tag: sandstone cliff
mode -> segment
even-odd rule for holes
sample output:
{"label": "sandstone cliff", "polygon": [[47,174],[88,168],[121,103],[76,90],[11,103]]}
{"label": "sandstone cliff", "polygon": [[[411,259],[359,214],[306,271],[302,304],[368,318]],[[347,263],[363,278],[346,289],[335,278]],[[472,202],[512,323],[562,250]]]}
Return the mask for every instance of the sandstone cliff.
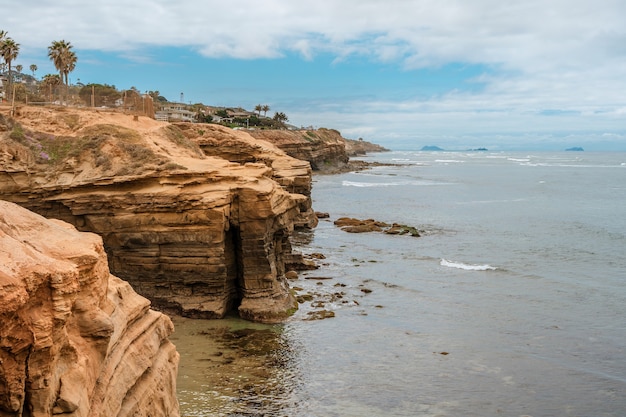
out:
{"label": "sandstone cliff", "polygon": [[235,307],[243,318],[273,323],[285,319],[297,306],[285,279],[285,257],[291,254],[289,235],[295,226],[313,226],[316,222],[310,199],[311,169],[308,163],[290,157],[271,144],[254,139],[245,133],[213,125],[172,125],[162,122],[115,113],[25,107],[12,119],[5,117],[0,122],[0,197],[17,203],[46,217],[61,219],[84,231],[92,231],[102,236],[112,272],[129,283],[141,294],[149,298],[155,307],[192,317],[219,318]]}
{"label": "sandstone cliff", "polygon": [[355,156],[364,155],[368,153],[379,152],[386,152],[390,149],[385,148],[380,145],[369,142],[362,139],[355,140],[349,139],[345,139],[346,145],[346,152],[348,156]]}
{"label": "sandstone cliff", "polygon": [[49,220],[11,203],[0,200],[0,416],[50,416],[60,414],[79,417],[144,416],[179,416],[175,392],[178,355],[168,337],[174,329],[170,319],[150,309],[148,300],[136,294],[127,283],[110,274],[101,238],[93,234],[79,232],[69,224],[56,220]]}
{"label": "sandstone cliff", "polygon": [[284,151],[289,155],[298,159],[309,161],[313,170],[323,173],[332,173],[343,172],[355,169],[363,169],[362,165],[352,163],[349,158],[353,156],[357,156],[372,152],[384,152],[389,150],[381,146],[361,139],[355,140],[343,138],[339,131],[332,129],[321,128],[314,130],[296,130],[292,131],[282,130],[253,130],[247,131],[254,137],[272,143]]}
{"label": "sandstone cliff", "polygon": [[249,133],[255,138],[271,142],[291,156],[302,160],[309,161],[313,170],[320,171],[340,169],[347,165],[350,157],[346,151],[346,141],[337,130],[321,128],[316,130],[299,130],[295,131],[281,130],[250,130]]}

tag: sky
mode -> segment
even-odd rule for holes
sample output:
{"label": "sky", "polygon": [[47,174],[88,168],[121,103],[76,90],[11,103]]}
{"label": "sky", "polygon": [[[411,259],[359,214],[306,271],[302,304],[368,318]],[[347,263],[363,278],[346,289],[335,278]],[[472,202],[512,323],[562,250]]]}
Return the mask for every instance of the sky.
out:
{"label": "sky", "polygon": [[111,84],[120,89],[158,90],[167,100],[252,109],[258,104],[270,105],[269,117],[276,111],[285,113],[292,125],[334,128],[350,139],[362,138],[395,149],[416,149],[431,144],[447,149],[488,148],[492,150],[561,149],[580,145],[587,150],[626,150],[626,0],[524,0],[507,2],[499,0],[242,0],[235,2],[207,0],[111,0],[96,2],[89,0],[3,0],[0,25],[21,47],[15,64],[38,65],[37,78],[56,71],[47,57],[47,47],[55,40],[70,40],[79,58],[70,82]]}

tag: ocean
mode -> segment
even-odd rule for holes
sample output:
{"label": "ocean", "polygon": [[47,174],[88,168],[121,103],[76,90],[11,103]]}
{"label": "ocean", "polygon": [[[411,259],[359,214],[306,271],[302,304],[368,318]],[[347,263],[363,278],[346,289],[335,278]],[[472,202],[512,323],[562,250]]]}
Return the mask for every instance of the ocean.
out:
{"label": "ocean", "polygon": [[[178,388],[182,416],[313,416],[317,417],[414,416],[626,416],[626,153],[581,152],[392,152],[369,155],[364,160],[384,163],[365,171],[314,177],[313,201],[315,210],[331,214],[315,230],[294,235],[295,248],[306,254],[318,254],[320,269],[301,273],[299,279],[291,282],[302,302],[300,309],[288,323],[270,326],[249,323],[234,317],[219,321],[177,319],[173,340],[181,354]],[[332,223],[339,217],[369,218],[417,227],[422,236],[346,233]]]}

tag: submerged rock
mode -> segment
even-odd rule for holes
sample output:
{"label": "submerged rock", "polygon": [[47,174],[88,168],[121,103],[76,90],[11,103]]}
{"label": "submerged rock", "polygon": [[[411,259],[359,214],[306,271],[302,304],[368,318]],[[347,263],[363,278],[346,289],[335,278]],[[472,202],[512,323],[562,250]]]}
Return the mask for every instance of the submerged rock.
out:
{"label": "submerged rock", "polygon": [[344,231],[351,233],[383,232],[387,234],[396,235],[403,235],[407,234],[414,237],[420,237],[421,235],[418,229],[412,226],[394,223],[392,225],[372,219],[362,220],[351,218],[341,217],[333,223]]}

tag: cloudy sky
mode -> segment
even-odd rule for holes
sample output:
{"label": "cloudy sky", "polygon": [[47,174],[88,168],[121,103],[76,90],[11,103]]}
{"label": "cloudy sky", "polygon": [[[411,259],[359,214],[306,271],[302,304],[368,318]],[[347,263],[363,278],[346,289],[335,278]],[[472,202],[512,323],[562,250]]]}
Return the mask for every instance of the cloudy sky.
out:
{"label": "cloudy sky", "polygon": [[578,145],[590,150],[626,150],[626,0],[524,0],[512,2],[497,0],[242,0],[236,2],[207,0],[111,0],[96,2],[81,0],[4,0],[0,25],[22,48],[16,64],[38,65],[37,77],[56,71],[47,58],[47,46],[54,40],[64,39],[74,44],[78,57],[77,69],[71,74],[72,82],[112,84],[121,89],[159,90],[169,100],[225,106],[239,106],[252,110],[256,104],[269,104],[272,112],[283,111],[293,125],[337,128],[350,139],[360,137],[398,149],[413,149],[435,144],[451,150],[485,146],[491,149],[560,149]]}

